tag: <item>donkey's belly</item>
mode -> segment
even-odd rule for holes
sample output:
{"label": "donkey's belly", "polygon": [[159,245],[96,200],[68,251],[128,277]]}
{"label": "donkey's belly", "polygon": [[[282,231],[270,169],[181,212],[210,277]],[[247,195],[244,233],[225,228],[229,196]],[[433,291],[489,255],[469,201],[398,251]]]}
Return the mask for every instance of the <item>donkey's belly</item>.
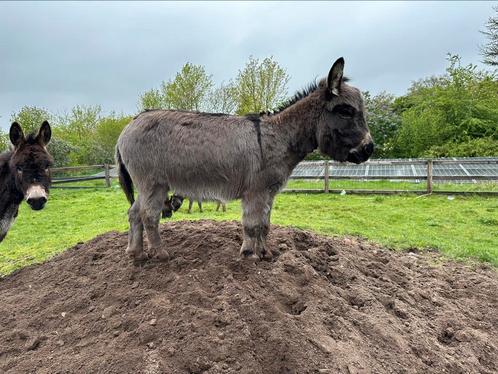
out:
{"label": "donkey's belly", "polygon": [[169,188],[176,194],[198,200],[215,200],[228,201],[240,198],[243,191],[243,189],[236,186],[236,184],[228,183],[182,183],[178,181],[169,181]]}

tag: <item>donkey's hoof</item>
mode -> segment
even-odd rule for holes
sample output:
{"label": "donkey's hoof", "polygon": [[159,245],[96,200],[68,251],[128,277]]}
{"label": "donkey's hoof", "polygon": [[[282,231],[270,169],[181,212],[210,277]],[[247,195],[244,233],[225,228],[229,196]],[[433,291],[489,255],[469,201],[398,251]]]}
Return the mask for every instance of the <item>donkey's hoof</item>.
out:
{"label": "donkey's hoof", "polygon": [[147,256],[143,250],[139,250],[127,248],[125,252],[127,253],[129,257],[136,261],[143,261],[147,259]]}
{"label": "donkey's hoof", "polygon": [[268,261],[273,259],[273,253],[269,250],[268,249],[264,249],[261,253],[261,258]]}
{"label": "donkey's hoof", "polygon": [[156,250],[152,250],[151,253],[151,258],[154,259],[161,261],[168,261],[170,257],[170,256],[167,250],[162,249],[158,249]]}
{"label": "donkey's hoof", "polygon": [[260,260],[259,256],[256,255],[252,249],[245,248],[240,251],[240,255],[243,260],[253,261],[255,262]]}

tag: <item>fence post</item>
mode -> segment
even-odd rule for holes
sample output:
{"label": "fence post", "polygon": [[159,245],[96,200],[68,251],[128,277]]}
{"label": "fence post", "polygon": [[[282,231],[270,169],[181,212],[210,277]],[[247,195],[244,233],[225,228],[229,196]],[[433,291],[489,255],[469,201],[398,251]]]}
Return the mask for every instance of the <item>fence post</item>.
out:
{"label": "fence post", "polygon": [[432,193],[433,189],[433,161],[434,160],[431,159],[427,160],[427,193],[430,194]]}
{"label": "fence post", "polygon": [[330,174],[329,165],[329,161],[327,160],[325,160],[324,167],[324,191],[325,193],[329,193],[329,172]]}
{"label": "fence post", "polygon": [[111,182],[110,175],[109,166],[108,164],[104,164],[105,179],[106,187],[111,187]]}

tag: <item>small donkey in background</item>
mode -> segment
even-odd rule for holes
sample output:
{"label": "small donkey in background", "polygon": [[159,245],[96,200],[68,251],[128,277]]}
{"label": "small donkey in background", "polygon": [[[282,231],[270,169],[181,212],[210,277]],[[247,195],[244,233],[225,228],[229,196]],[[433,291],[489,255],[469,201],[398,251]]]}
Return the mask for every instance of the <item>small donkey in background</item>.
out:
{"label": "small donkey in background", "polygon": [[[194,202],[197,202],[198,207],[200,212],[202,213],[203,211],[202,204],[203,200],[201,199],[194,199],[189,198],[189,202],[188,213],[191,213]],[[217,200],[213,200],[217,203],[216,211],[220,211],[219,210],[221,206],[223,212],[226,212],[226,205],[223,201],[216,199]]]}
{"label": "small donkey in background", "polygon": [[[172,197],[165,200],[164,205],[162,211],[162,218],[170,218],[173,212],[175,212],[180,208],[184,201],[184,197],[173,194]],[[203,212],[202,205],[203,200],[197,200],[189,197],[189,202],[188,213],[191,213],[194,201],[197,201],[200,212]],[[226,203],[220,200],[215,200],[217,203],[216,211],[220,211],[219,210],[221,206],[223,212],[226,212]]]}
{"label": "small donkey in background", "polygon": [[24,198],[33,210],[41,210],[47,201],[51,179],[50,170],[53,160],[46,147],[51,137],[51,129],[49,124],[46,120],[41,126],[37,134],[29,134],[26,138],[20,126],[16,121],[12,124],[9,133],[13,148],[6,152],[0,154],[0,242],[4,239],[8,231],[18,214],[18,208]]}

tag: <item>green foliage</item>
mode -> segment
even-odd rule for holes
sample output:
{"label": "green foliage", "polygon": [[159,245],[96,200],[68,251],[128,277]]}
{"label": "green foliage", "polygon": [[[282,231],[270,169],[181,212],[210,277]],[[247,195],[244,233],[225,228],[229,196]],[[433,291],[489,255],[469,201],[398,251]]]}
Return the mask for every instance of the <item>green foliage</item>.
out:
{"label": "green foliage", "polygon": [[259,112],[273,110],[285,100],[287,95],[287,85],[289,77],[285,70],[271,57],[260,60],[256,59],[251,56],[243,69],[239,71],[238,76],[227,84],[223,83],[214,89],[211,76],[207,74],[203,66],[186,63],[176,75],[174,79],[167,82],[162,82],[160,89],[152,89],[141,95],[138,106],[140,110],[153,109],[176,109],[200,111],[205,110],[212,112],[246,114],[252,112]]}
{"label": "green foliage", "polygon": [[[401,157],[418,157],[428,153],[431,148],[435,153],[442,149],[455,150],[455,144],[462,143],[472,144],[472,139],[487,138],[498,141],[498,82],[495,75],[489,72],[477,70],[476,65],[461,66],[459,57],[449,55],[449,66],[445,75],[438,77],[433,77],[413,83],[407,95],[395,101],[394,108],[401,113],[401,126],[397,134],[392,153]],[[458,148],[459,152],[470,150],[465,154],[459,154],[459,156],[467,156],[473,153],[468,147],[463,146]],[[498,154],[491,152],[493,156]]]}
{"label": "green foliage", "polygon": [[25,106],[17,113],[13,113],[11,117],[11,122],[17,121],[23,129],[25,135],[32,133],[37,133],[41,125],[44,121],[48,121],[52,125],[53,116],[46,110],[44,109],[32,106]]}
{"label": "green foliage", "polygon": [[3,132],[1,128],[0,131],[0,152],[3,152],[9,149],[10,143],[9,137],[8,134]]}
{"label": "green foliage", "polygon": [[471,139],[465,142],[457,143],[459,142],[449,142],[439,146],[434,146],[430,148],[421,155],[424,157],[434,158],[441,157],[494,157],[498,155],[498,139],[494,139],[490,137]]}
{"label": "green foliage", "polygon": [[88,138],[93,135],[101,118],[101,106],[82,106],[78,105],[71,109],[70,113],[59,117],[59,128],[64,130],[66,138],[74,143],[82,143],[91,140]]}
{"label": "green foliage", "polygon": [[483,63],[493,66],[498,66],[498,7],[495,7],[496,15],[489,18],[486,24],[486,30],[481,32],[487,36],[488,40],[487,44],[481,48],[481,53],[484,58]]}
{"label": "green foliage", "polygon": [[174,79],[167,82],[162,82],[160,90],[154,89],[147,91],[140,97],[139,106],[139,110],[154,109],[176,109],[198,111],[208,106],[207,101],[209,92],[213,85],[212,78],[205,71],[204,66],[186,63],[176,75]]}
{"label": "green foliage", "polygon": [[162,109],[166,107],[163,96],[158,89],[152,89],[147,91],[140,97],[139,104],[139,111],[141,112],[146,110],[155,109]]}
{"label": "green foliage", "polygon": [[[114,163],[114,149],[118,136],[132,117],[117,116],[113,113],[107,116],[103,116],[100,106],[76,106],[69,113],[56,117],[44,110],[34,107],[25,107],[18,113],[12,116],[13,120],[18,120],[26,129],[38,128],[40,121],[49,118],[52,126],[52,139],[47,148],[54,158],[56,168],[71,165],[83,165],[109,163]],[[7,134],[0,133],[0,147],[6,147],[10,142]]]}
{"label": "green foliage", "polygon": [[267,57],[261,61],[250,56],[249,60],[243,70],[240,71],[235,81],[236,95],[238,105],[236,110],[237,114],[257,113],[272,110],[279,106],[287,98],[287,85],[290,78],[285,69],[280,66],[272,57]]}
{"label": "green foliage", "polygon": [[172,109],[191,110],[200,111],[204,105],[209,91],[213,85],[211,76],[207,75],[203,66],[186,63],[181,70],[176,76],[174,80],[166,83],[162,82],[162,91],[166,106]]}
{"label": "green foliage", "polygon": [[50,142],[47,148],[49,152],[52,156],[54,160],[54,167],[61,167],[69,165],[71,152],[74,152],[78,150],[78,148],[74,146],[69,142],[59,138],[53,137]]}
{"label": "green foliage", "polygon": [[213,90],[209,95],[208,100],[208,109],[210,112],[217,113],[234,114],[237,108],[237,90],[235,85],[232,81],[227,84],[223,83],[218,87]]}
{"label": "green foliage", "polygon": [[387,92],[382,92],[375,96],[371,96],[369,92],[365,92],[364,95],[365,103],[367,111],[367,121],[370,131],[375,143],[375,151],[372,158],[383,158],[390,157],[392,154],[395,136],[401,124],[401,119],[394,106],[395,97]]}
{"label": "green foliage", "polygon": [[59,124],[55,127],[54,133],[57,137],[66,141],[73,147],[68,156],[69,160],[69,164],[74,165],[94,164],[99,162],[103,152],[100,148],[95,135],[98,124],[102,119],[100,106],[80,106],[78,105],[71,110],[71,112],[59,117]]}
{"label": "green foliage", "polygon": [[131,121],[132,117],[117,117],[113,115],[101,119],[96,128],[95,137],[97,141],[97,146],[101,153],[100,158],[98,163],[114,163],[114,151],[117,140],[124,127]]}

